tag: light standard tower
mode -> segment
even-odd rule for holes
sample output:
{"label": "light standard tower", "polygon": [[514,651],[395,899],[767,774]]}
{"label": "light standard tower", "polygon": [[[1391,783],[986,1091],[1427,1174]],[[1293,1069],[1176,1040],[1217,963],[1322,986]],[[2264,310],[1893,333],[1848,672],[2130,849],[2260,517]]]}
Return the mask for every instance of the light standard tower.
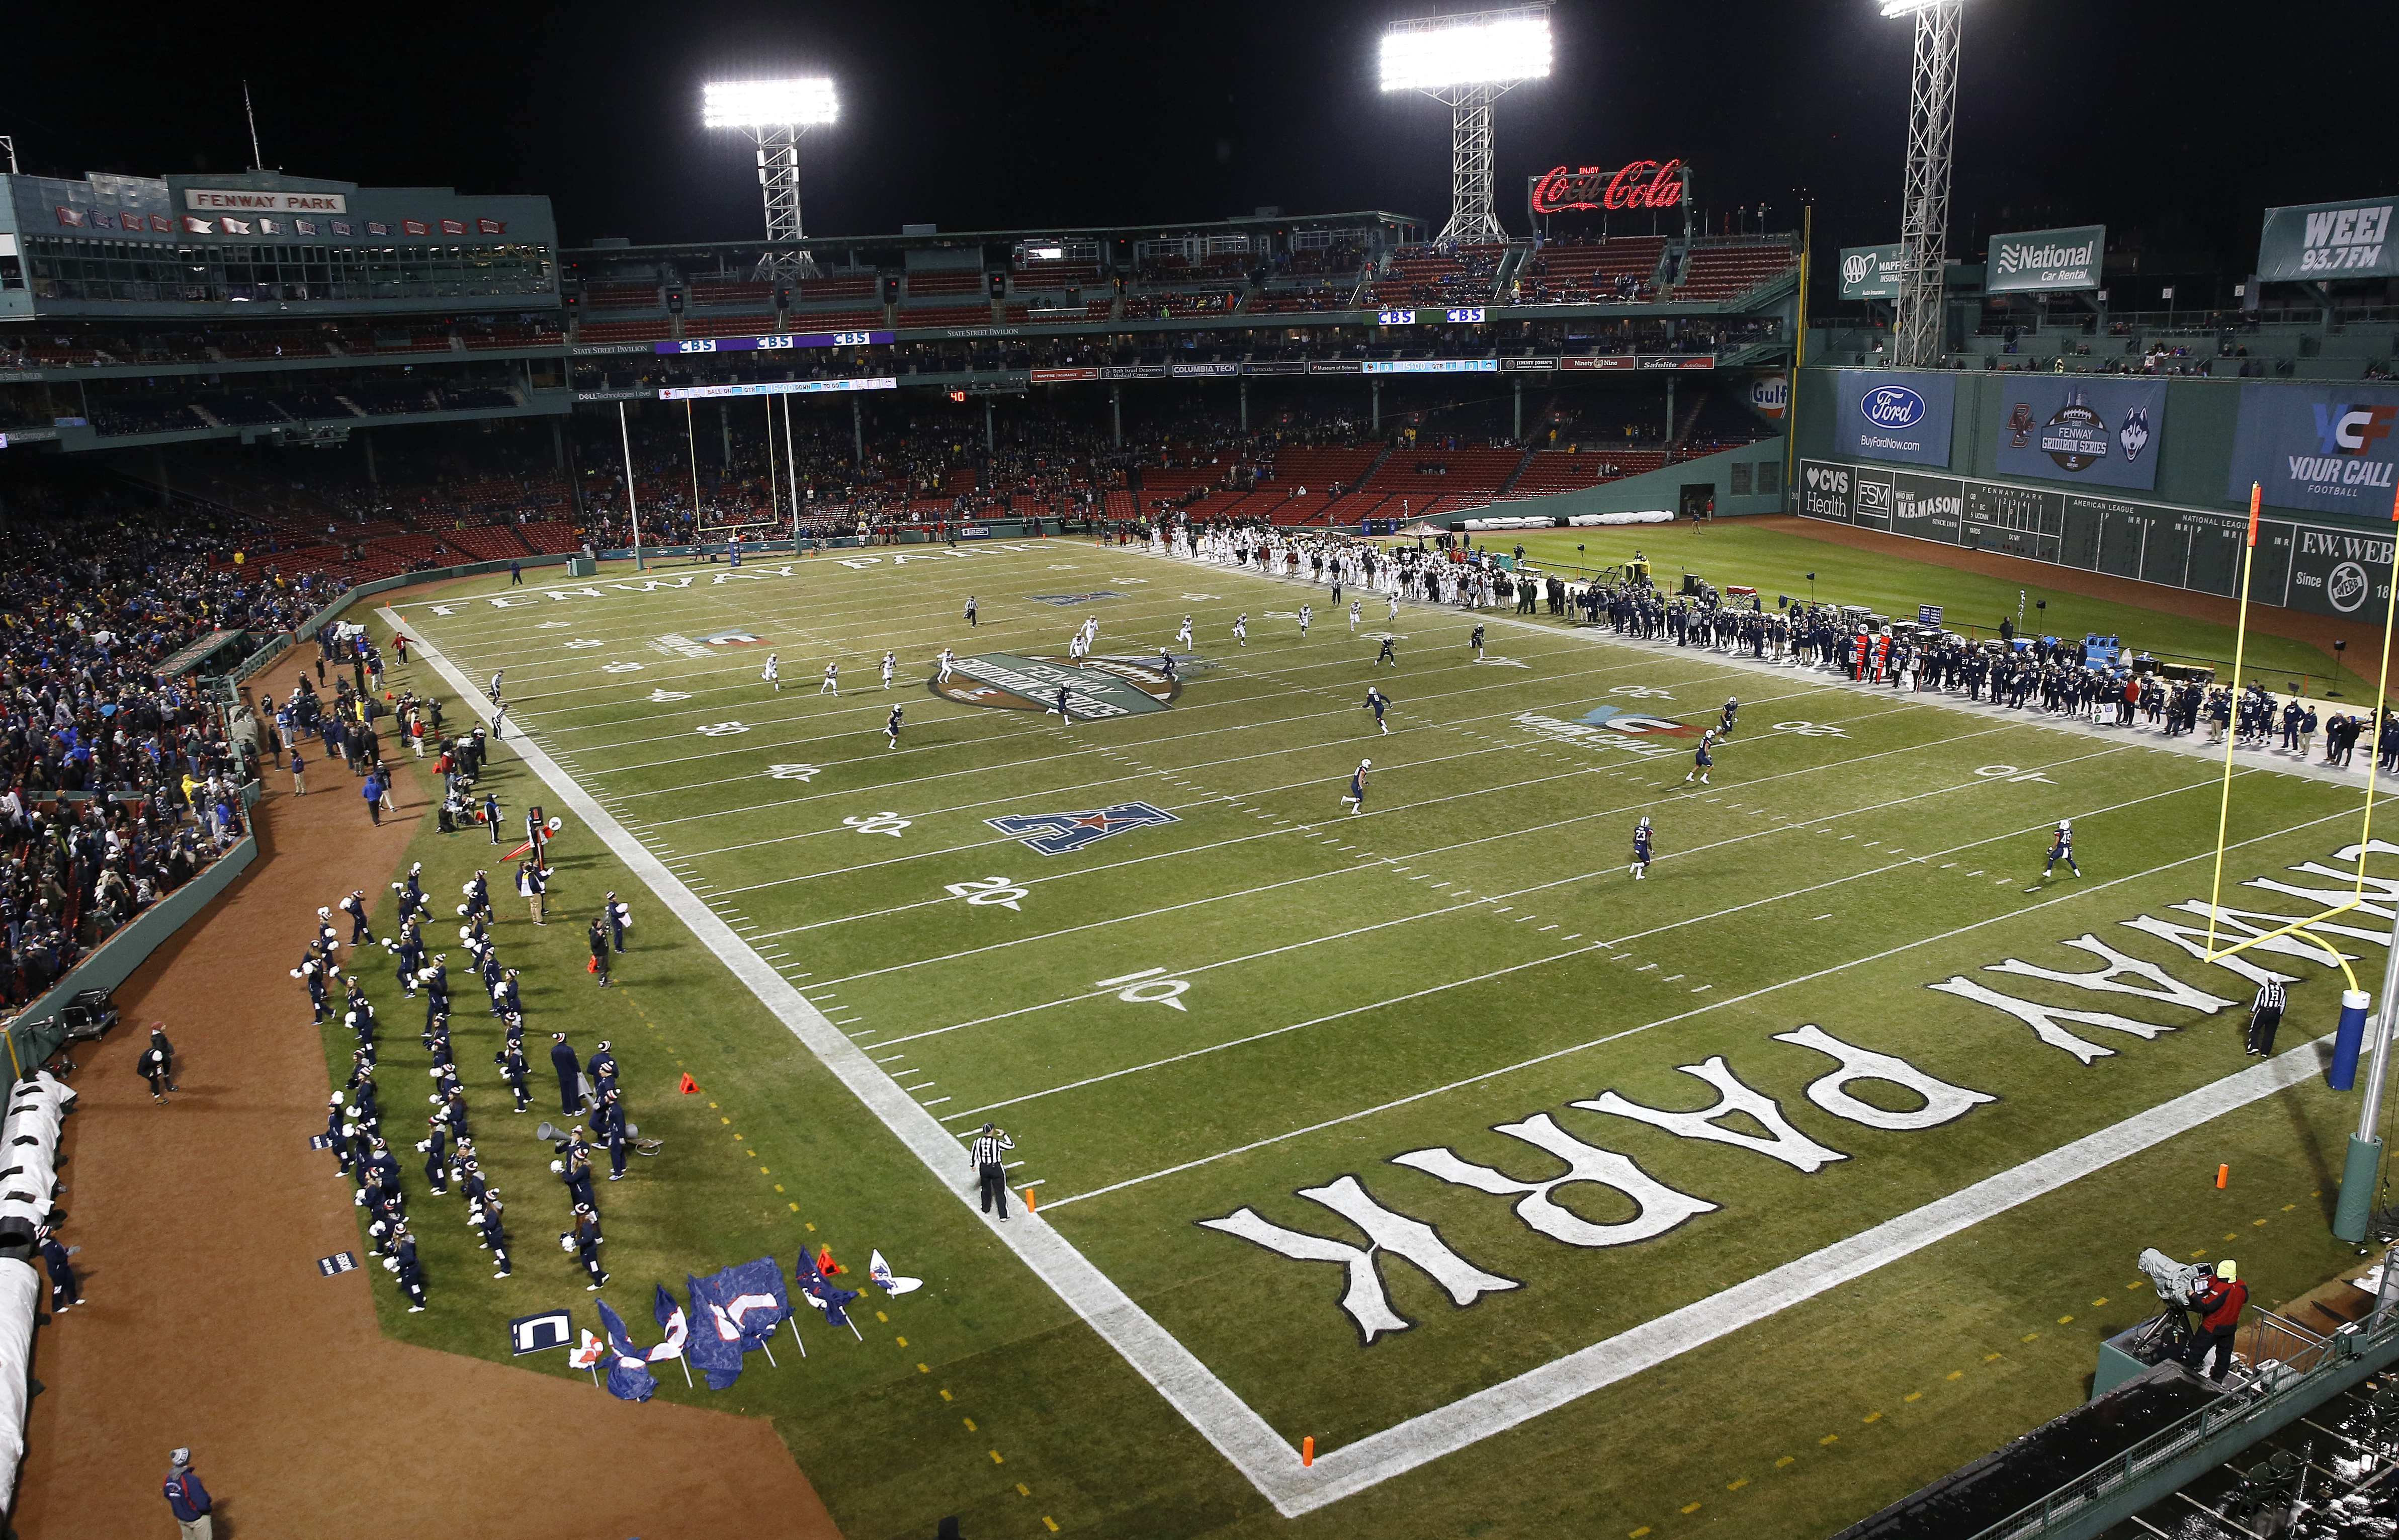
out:
{"label": "light standard tower", "polygon": [[1379,81],[1383,91],[1418,90],[1453,106],[1452,213],[1437,239],[1465,244],[1505,242],[1507,237],[1494,211],[1492,102],[1525,80],[1545,78],[1551,70],[1552,38],[1547,3],[1501,9],[1397,21],[1382,35]]}
{"label": "light standard tower", "polygon": [[1902,367],[1938,367],[1945,353],[1945,276],[1946,226],[1950,190],[1963,0],[1882,0],[1883,17],[1914,16],[1915,32],[1902,220],[1903,267],[1896,313],[1892,362]]}
{"label": "light standard tower", "polygon": [[818,269],[803,242],[797,142],[812,128],[836,121],[838,109],[833,82],[827,77],[707,83],[703,88],[703,124],[710,128],[732,128],[745,133],[756,146],[758,175],[764,205],[768,249],[761,258],[754,277],[766,280],[817,277]]}

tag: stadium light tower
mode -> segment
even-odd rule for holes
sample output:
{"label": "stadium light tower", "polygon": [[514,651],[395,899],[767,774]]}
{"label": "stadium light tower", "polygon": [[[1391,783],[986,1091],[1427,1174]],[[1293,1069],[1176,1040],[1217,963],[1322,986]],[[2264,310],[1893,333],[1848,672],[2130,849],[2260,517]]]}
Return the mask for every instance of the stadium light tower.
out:
{"label": "stadium light tower", "polygon": [[741,130],[754,142],[769,247],[759,262],[755,276],[763,280],[816,277],[818,269],[803,242],[797,142],[810,128],[836,121],[838,108],[833,82],[827,77],[706,83],[703,88],[703,127]]}
{"label": "stadium light tower", "polygon": [[1494,212],[1492,102],[1514,86],[1550,74],[1552,52],[1549,6],[1545,3],[1499,9],[1400,20],[1382,34],[1379,80],[1383,91],[1416,90],[1450,104],[1453,109],[1452,213],[1437,239],[1465,244],[1503,242],[1508,238]]}
{"label": "stadium light tower", "polygon": [[1915,33],[1902,222],[1903,263],[1892,361],[1903,367],[1938,367],[1945,351],[1945,280],[1946,227],[1950,191],[1963,0],[1881,0],[1884,18],[1914,17]]}

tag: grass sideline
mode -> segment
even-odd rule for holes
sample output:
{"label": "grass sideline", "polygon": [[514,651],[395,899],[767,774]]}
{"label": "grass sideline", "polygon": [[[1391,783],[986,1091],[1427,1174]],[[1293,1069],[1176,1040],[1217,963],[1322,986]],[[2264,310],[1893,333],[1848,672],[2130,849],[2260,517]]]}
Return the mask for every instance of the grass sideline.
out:
{"label": "grass sideline", "polygon": [[[1386,928],[1278,965],[1269,959],[1197,973],[1223,1019],[1283,1027],[1305,1003],[1442,992],[1226,1078],[1239,1049],[1102,1110],[1006,1113],[1055,1196],[1148,1173],[1157,1151],[1218,1151],[1264,1109],[1303,1122],[1600,1022],[1656,1016],[1664,990],[1639,965],[1656,956],[1701,965],[1714,987],[1770,988],[1810,970],[1829,948],[1987,923],[2004,943],[1962,944],[1798,986],[1599,1056],[1596,1072],[1463,1094],[1369,1143],[1305,1140],[1058,1209],[1055,1223],[1294,1438],[1312,1430],[1321,1448],[1388,1422],[1414,1394],[1420,1401],[1588,1340],[1595,1321],[1630,1320],[1759,1269],[1806,1237],[1960,1183],[2225,1069],[2222,1022],[2126,1042],[2067,1110],[2040,1101],[2068,1060],[1926,993],[1926,981],[2019,954],[2066,969],[2054,943],[2199,891],[2169,871],[2018,919],[2022,883],[1969,891],[1824,847],[2011,839],[2047,816],[2148,796],[2103,834],[2110,880],[2187,853],[2171,811],[2197,762],[2137,750],[2110,750],[1993,816],[1960,783],[2001,745],[2019,763],[2064,766],[2103,746],[1818,691],[1808,719],[1850,738],[1751,725],[1725,757],[1715,804],[1675,798],[1656,764],[1581,765],[1570,749],[1504,725],[1525,702],[1599,702],[1620,682],[1707,710],[1729,671],[1697,655],[1655,655],[1495,628],[1496,650],[1536,666],[1472,670],[1457,658],[1468,621],[1412,609],[1392,738],[1358,748],[1367,669],[1346,648],[1346,625],[1328,613],[1307,645],[1270,613],[1301,596],[1254,580],[1055,542],[1018,570],[978,574],[985,627],[954,637],[956,588],[937,563],[917,570],[807,566],[788,597],[630,596],[604,627],[561,604],[508,638],[531,724],[718,888],[802,889],[786,918],[817,980],[896,968],[836,986],[863,1021],[950,1025],[972,1004],[1077,1018],[988,1048],[962,1048],[932,1073],[984,1085],[1084,1060],[1115,1071],[1123,1025],[1096,1004],[1042,1005],[1150,956],[1117,936],[1026,938],[1191,903],[1134,925],[1211,963],[1335,930]],[[826,1240],[853,1266],[879,1245],[925,1292],[861,1317],[864,1344],[811,1331],[807,1364],[752,1368],[725,1396],[661,1392],[773,1417],[836,1517],[852,1534],[922,1533],[948,1511],[969,1533],[1606,1533],[1727,1518],[1762,1534],[1823,1533],[2078,1399],[2094,1342],[2143,1313],[2091,1258],[2158,1244],[2184,1255],[2235,1233],[2261,1299],[2296,1293],[2344,1255],[2322,1230],[2324,1148],[2338,1148],[2347,1101],[2311,1087],[2209,1129],[2205,1159],[2156,1150],[1886,1269],[1839,1299],[1814,1303],[1294,1523],[1283,1520],[980,1229],[659,907],[636,894],[636,952],[601,994],[583,975],[580,921],[629,875],[607,854],[569,835],[560,923],[537,934],[502,899],[504,955],[526,971],[530,1036],[575,1021],[577,1045],[613,1038],[639,1123],[670,1141],[662,1159],[603,1189],[615,1279],[606,1295],[638,1323],[652,1281]],[[1851,1038],[1893,1030],[1910,1060],[2001,1097],[1935,1159],[1894,1134],[1840,1141],[1853,1165],[1785,1186],[1753,1155],[1606,1127],[1607,1143],[1726,1210],[1620,1253],[1528,1250],[1523,1232],[1481,1196],[1429,1183],[1383,1161],[1403,1148],[1469,1146],[1482,1128],[1539,1109],[1599,1138],[1598,1121],[1559,1108],[1612,1085],[1639,1101],[1692,1106],[1694,1085],[1673,1067],[1721,1050],[1749,1083],[1809,1114],[1796,1052],[1764,1041],[1806,1020]],[[1202,615],[1203,654],[1224,652],[1224,617],[1246,607],[1253,644],[1197,677],[1172,711],[1077,729],[1077,743],[1010,714],[968,712],[910,695],[909,751],[879,759],[881,701],[811,723],[815,662],[827,640],[888,631],[909,661],[944,641],[1046,651],[1085,611],[1025,603],[1025,595],[1088,587],[1139,596],[1093,605],[1107,651],[1128,635],[1164,642],[1186,607]],[[495,1078],[479,1074],[497,1031],[458,991],[457,1022],[486,1164],[509,1198],[517,1277],[494,1284],[453,1200],[414,1197],[436,1308],[420,1317],[377,1291],[397,1337],[496,1359],[508,1318],[581,1292],[549,1238],[564,1206]],[[1528,1288],[1457,1313],[1423,1278],[1388,1266],[1395,1300],[1419,1324],[1364,1350],[1329,1307],[1332,1278],[1200,1229],[1190,1222],[1245,1203],[1332,1234],[1288,1196],[1344,1169]],[[1011,806],[1091,805],[1092,783],[1139,779],[1161,801],[1240,797],[1251,830],[1213,802],[1165,831],[1173,859],[1097,870],[1149,853],[1138,833],[1049,862],[1004,856],[1038,879],[1092,869],[1076,891],[1051,882],[1019,914],[936,898],[944,881],[1021,874],[957,831],[1002,810],[924,811],[954,852],[900,870],[814,852],[867,843],[833,816],[969,804],[995,783]],[[1427,923],[1435,906],[1362,888],[1344,826],[1254,837],[1274,817],[1297,829],[1333,815],[1331,784],[1359,751],[1387,759],[1432,810],[1375,843],[1475,896],[1588,871],[1560,912],[1669,928],[1616,964],[1578,957],[1536,990],[1458,979],[1529,962],[1521,925],[1467,908]],[[2251,776],[2238,838],[2260,837],[2254,871],[2322,857],[2338,839],[2270,831],[2338,815],[2339,788]],[[793,686],[770,734],[754,686],[755,652],[697,669],[645,647],[740,622],[781,646]],[[734,750],[744,773],[712,777],[698,718],[598,675],[599,660],[640,661],[653,688],[682,679],[697,703],[762,719]],[[1666,861],[1636,896],[1615,884],[1633,803],[1674,807],[1660,820]],[[385,1074],[393,1138],[415,1035],[387,968],[368,971],[386,1020]],[[1698,920],[1819,881],[1845,899],[1829,942],[1807,915]],[[412,851],[442,904],[490,847],[422,831]],[[1894,593],[1960,575],[1896,561],[1876,574]],[[992,944],[1006,950],[920,979],[924,957]],[[533,795],[512,757],[497,772],[511,816]],[[477,668],[480,639],[433,624],[435,639]],[[759,765],[806,757],[819,774],[796,785]],[[2229,1194],[2199,1182],[2230,1152]],[[1482,1134],[1480,1158],[1531,1168]],[[1870,1178],[1829,1206],[1792,1201]]]}
{"label": "grass sideline", "polygon": [[[1770,609],[1778,594],[1807,600],[1811,571],[1822,601],[1861,604],[1893,618],[1912,618],[1923,602],[1944,605],[1945,624],[1993,636],[2003,615],[2022,635],[2053,634],[2071,641],[2089,633],[2120,636],[2127,647],[2216,661],[2219,680],[2230,680],[2235,628],[2177,610],[2143,605],[2143,598],[2170,603],[2172,590],[2125,582],[2123,601],[2098,601],[2079,592],[1910,560],[1898,549],[1864,549],[1741,520],[1723,520],[1703,527],[1687,524],[1487,534],[1474,538],[1497,552],[1523,544],[1533,562],[1593,567],[1621,562],[1639,550],[1651,560],[1653,580],[1672,592],[1687,569],[1715,583],[1755,586]],[[2373,681],[2315,644],[2259,629],[2253,618],[2243,674],[2282,695],[2303,675],[2320,697],[2325,682],[2336,682],[2354,710],[2366,710],[2374,699]],[[2371,662],[2379,626],[2360,626],[2352,645],[2361,665]],[[1924,544],[1895,535],[1887,542],[1895,547]],[[2016,615],[2018,591],[2025,595],[2023,618]],[[2040,564],[2025,561],[2027,575],[2039,573]]]}

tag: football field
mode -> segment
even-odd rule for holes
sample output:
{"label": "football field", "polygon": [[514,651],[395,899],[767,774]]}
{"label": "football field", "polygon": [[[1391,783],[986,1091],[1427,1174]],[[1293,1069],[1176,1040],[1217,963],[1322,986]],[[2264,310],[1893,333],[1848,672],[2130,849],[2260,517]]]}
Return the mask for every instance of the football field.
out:
{"label": "football field", "polygon": [[[503,669],[508,728],[573,827],[590,824],[892,1134],[972,1202],[964,1140],[991,1120],[1013,1138],[1010,1182],[1038,1207],[999,1236],[1287,1518],[1330,1506],[1836,1291],[1855,1309],[1889,1268],[2026,1205],[2063,1253],[2087,1249],[2109,1291],[2149,1234],[2078,1201],[2077,1182],[2311,1079],[2342,974],[2324,949],[2288,937],[2213,966],[2203,961],[2221,769],[2145,730],[2089,730],[1526,618],[1363,601],[1358,627],[1322,588],[1076,541],[875,550],[451,589],[385,612],[468,696]],[[2229,816],[2224,927],[2270,928],[2348,897],[2360,859],[2360,789],[2243,760]],[[2268,969],[2296,981],[2282,1059],[2243,1060],[2238,1022]],[[2284,1097],[2334,1168],[2348,1101],[2304,1089]],[[1740,718],[1705,786],[1686,785],[1700,731],[1737,695]],[[2370,983],[2388,921],[2327,927]],[[2072,818],[2081,876],[2041,869],[2059,819]],[[1636,820],[1658,836],[1647,879],[1628,871]],[[1096,619],[1093,657],[1069,663],[1069,633]],[[1363,704],[1370,684],[1390,698],[1387,734]],[[1342,800],[1368,759],[1362,812]],[[1065,684],[1076,720],[1043,710]]]}

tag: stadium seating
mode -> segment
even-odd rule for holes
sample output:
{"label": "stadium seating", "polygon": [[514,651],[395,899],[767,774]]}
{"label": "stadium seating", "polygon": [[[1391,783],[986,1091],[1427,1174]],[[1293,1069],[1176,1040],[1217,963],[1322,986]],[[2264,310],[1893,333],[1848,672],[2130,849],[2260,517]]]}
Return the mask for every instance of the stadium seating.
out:
{"label": "stadium seating", "polygon": [[903,292],[908,297],[972,295],[985,292],[985,280],[982,271],[914,272],[906,277]]}
{"label": "stadium seating", "polygon": [[1010,292],[1061,290],[1077,287],[1093,287],[1104,281],[1099,268],[1090,265],[1044,263],[1018,270],[1010,277]]}
{"label": "stadium seating", "polygon": [[793,285],[793,300],[795,304],[839,301],[873,300],[878,296],[880,277],[875,273],[850,274],[803,280]]}
{"label": "stadium seating", "polygon": [[1675,290],[1684,300],[1726,300],[1735,298],[1795,268],[1796,257],[1788,243],[1778,239],[1705,243],[1695,242],[1687,257],[1685,273]]}
{"label": "stadium seating", "polygon": [[1445,450],[1421,447],[1392,452],[1366,481],[1366,489],[1391,492],[1408,491],[1439,494],[1496,492],[1515,469],[1523,455],[1514,448],[1465,448]]}
{"label": "stadium seating", "polygon": [[896,326],[901,330],[981,327],[992,324],[993,311],[987,304],[971,306],[933,306],[900,310]]}
{"label": "stadium seating", "polygon": [[1587,243],[1552,243],[1527,257],[1515,275],[1516,304],[1591,304],[1620,299],[1655,297],[1655,273],[1668,243],[1663,236],[1636,236]]}
{"label": "stadium seating", "polygon": [[773,304],[774,285],[763,282],[719,280],[692,281],[685,290],[686,305],[739,305],[753,309]]}
{"label": "stadium seating", "polygon": [[588,312],[609,309],[655,309],[661,305],[661,294],[657,285],[640,283],[595,283],[585,286],[584,307]]}
{"label": "stadium seating", "polygon": [[1299,313],[1346,309],[1349,307],[1354,286],[1347,283],[1300,287],[1268,288],[1251,294],[1243,309],[1248,314]]}
{"label": "stadium seating", "polygon": [[595,344],[644,341],[665,340],[670,334],[669,323],[661,317],[656,319],[623,321],[585,321],[577,330],[577,340],[586,344]]}
{"label": "stadium seating", "polygon": [[1430,247],[1403,248],[1393,253],[1387,270],[1375,277],[1372,286],[1372,302],[1379,307],[1399,304],[1471,305],[1488,303],[1493,295],[1504,246],[1487,244],[1461,247],[1449,250]]}
{"label": "stadium seating", "polygon": [[723,316],[685,316],[682,333],[687,338],[712,338],[729,336],[748,336],[772,333],[776,330],[777,314],[769,312]]}
{"label": "stadium seating", "polygon": [[788,315],[785,331],[793,333],[818,333],[831,331],[881,329],[887,324],[883,310],[793,311]]}
{"label": "stadium seating", "polygon": [[583,536],[571,520],[532,521],[519,527],[517,532],[536,554],[569,553],[581,547]]}
{"label": "stadium seating", "polygon": [[1003,318],[1012,324],[1030,324],[1064,323],[1109,317],[1115,308],[1113,300],[1085,300],[1080,305],[1068,305],[1062,300],[1044,302],[1038,309],[1023,303],[1010,303],[1003,305]]}

